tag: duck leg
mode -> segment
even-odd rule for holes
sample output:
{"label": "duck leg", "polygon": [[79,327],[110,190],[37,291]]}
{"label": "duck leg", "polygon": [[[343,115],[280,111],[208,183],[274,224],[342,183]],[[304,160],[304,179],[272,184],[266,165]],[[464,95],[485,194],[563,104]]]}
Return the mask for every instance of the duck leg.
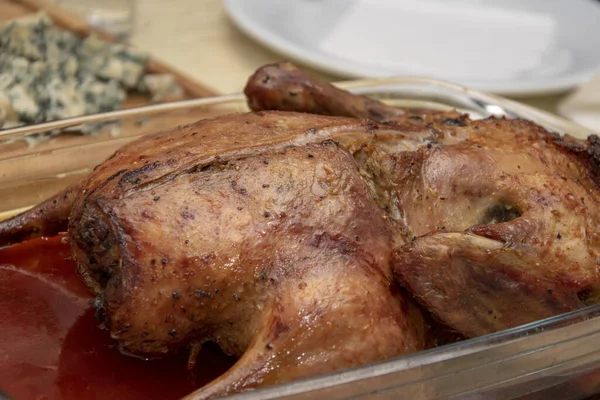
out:
{"label": "duck leg", "polygon": [[73,203],[80,191],[81,186],[81,182],[70,186],[61,192],[30,209],[20,214],[6,220],[0,221],[0,246],[4,246],[16,243],[28,239],[43,236],[55,235],[66,231],[69,217]]}
{"label": "duck leg", "polygon": [[455,124],[461,125],[466,117],[455,111],[447,111],[443,112],[434,110],[401,108],[388,105],[380,101],[364,96],[356,95],[319,80],[288,62],[282,62],[261,67],[250,77],[244,90],[250,108],[255,111],[269,110],[292,111],[324,115],[341,116],[351,117],[379,122],[409,122],[416,125],[425,125],[430,122],[453,120]]}
{"label": "duck leg", "polygon": [[315,252],[314,257],[303,266],[298,264],[295,268],[302,270],[329,269],[347,272],[307,276],[301,282],[281,288],[281,293],[262,314],[260,326],[243,355],[229,371],[208,385],[187,396],[185,400],[198,400],[224,396],[228,394],[319,375],[342,369],[354,367],[416,351],[424,347],[426,333],[423,318],[411,300],[403,296],[392,282],[381,275],[374,276],[359,262],[345,260],[336,254],[320,255]]}

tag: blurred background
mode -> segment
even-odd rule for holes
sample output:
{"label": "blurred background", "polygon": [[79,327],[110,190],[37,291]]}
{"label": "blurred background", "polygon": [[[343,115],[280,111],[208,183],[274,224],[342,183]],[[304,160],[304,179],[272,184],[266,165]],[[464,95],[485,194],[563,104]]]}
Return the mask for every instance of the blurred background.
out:
{"label": "blurred background", "polygon": [[[447,0],[296,0],[53,0],[55,6],[84,18],[91,24],[111,32],[119,40],[125,41],[173,67],[216,94],[239,92],[250,74],[260,65],[289,59],[330,82],[360,77],[413,76],[441,79],[516,99],[524,103],[567,117],[600,132],[600,77],[596,75],[600,62],[600,52],[593,38],[600,37],[600,2],[593,0]],[[42,4],[45,0],[21,0],[25,3]],[[0,0],[0,4],[14,2],[19,0]]]}

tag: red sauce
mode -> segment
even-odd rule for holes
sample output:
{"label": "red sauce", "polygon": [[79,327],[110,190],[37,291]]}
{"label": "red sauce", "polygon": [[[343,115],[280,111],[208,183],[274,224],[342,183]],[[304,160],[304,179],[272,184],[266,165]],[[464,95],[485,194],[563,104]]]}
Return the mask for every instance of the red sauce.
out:
{"label": "red sauce", "polygon": [[160,360],[146,361],[122,355],[106,331],[99,329],[89,304],[90,295],[75,271],[75,264],[67,259],[70,253],[68,244],[62,243],[60,237],[36,239],[0,250],[0,388],[15,400],[44,399],[70,400],[75,399],[176,399],[207,383],[227,370],[233,362],[214,346],[205,346],[198,357],[198,361],[193,371],[186,371],[187,354],[179,354]]}

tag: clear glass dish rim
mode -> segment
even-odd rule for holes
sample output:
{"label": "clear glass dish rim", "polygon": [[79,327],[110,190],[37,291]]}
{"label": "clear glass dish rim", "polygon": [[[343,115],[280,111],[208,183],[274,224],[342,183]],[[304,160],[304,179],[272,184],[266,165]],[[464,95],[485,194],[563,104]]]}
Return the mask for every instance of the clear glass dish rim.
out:
{"label": "clear glass dish rim", "polygon": [[[308,389],[312,391],[384,375],[418,366],[430,364],[468,354],[481,352],[504,343],[533,336],[541,332],[564,329],[568,326],[573,326],[585,320],[595,320],[600,331],[600,305],[595,305],[500,332],[443,346],[369,365],[247,393],[231,396],[237,399],[267,399],[303,393]],[[424,100],[436,102],[443,106],[453,106],[496,116],[518,117],[529,119],[551,130],[583,137],[589,133],[588,129],[547,112],[504,98],[472,90],[458,85],[430,79],[416,78],[385,78],[356,80],[337,83],[339,87],[361,94],[374,94],[410,100]],[[76,126],[87,123],[117,120],[123,118],[142,117],[166,112],[245,102],[245,97],[241,92],[219,96],[144,106],[104,113],[84,116],[14,128],[0,131],[0,140],[9,139],[19,139],[34,133],[46,132]],[[81,144],[76,146],[83,148],[90,144]],[[36,153],[36,148],[32,147],[31,154]]]}
{"label": "clear glass dish rim", "polygon": [[[477,91],[455,84],[434,79],[405,77],[391,77],[393,78],[362,79],[339,82],[334,85],[358,94],[388,94],[397,98],[403,96],[417,100],[437,101],[444,105],[452,104],[458,107],[474,108],[491,115],[524,118],[532,120],[548,129],[560,132],[567,132],[573,135],[586,135],[590,133],[589,129],[550,113],[509,99]],[[0,130],[0,140],[9,139],[18,139],[30,134],[57,130],[89,123],[115,120],[125,118],[141,117],[164,112],[190,109],[198,107],[225,104],[238,101],[245,101],[244,93],[231,93],[217,96],[141,106],[101,113],[88,115]]]}

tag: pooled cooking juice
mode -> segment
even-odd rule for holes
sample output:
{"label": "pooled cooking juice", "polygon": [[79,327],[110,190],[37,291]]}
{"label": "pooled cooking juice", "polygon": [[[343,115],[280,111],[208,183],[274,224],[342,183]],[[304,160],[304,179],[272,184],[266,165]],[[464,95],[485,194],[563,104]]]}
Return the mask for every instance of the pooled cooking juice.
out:
{"label": "pooled cooking juice", "polygon": [[215,346],[205,346],[198,356],[195,369],[187,371],[187,356],[185,352],[159,360],[146,361],[123,355],[118,350],[117,343],[110,338],[108,332],[99,328],[90,304],[91,295],[75,271],[75,263],[69,259],[70,249],[63,236],[36,239],[0,250],[0,390],[15,400],[40,399],[70,400],[87,398],[150,399],[176,399],[189,393],[225,372],[234,362]]}

